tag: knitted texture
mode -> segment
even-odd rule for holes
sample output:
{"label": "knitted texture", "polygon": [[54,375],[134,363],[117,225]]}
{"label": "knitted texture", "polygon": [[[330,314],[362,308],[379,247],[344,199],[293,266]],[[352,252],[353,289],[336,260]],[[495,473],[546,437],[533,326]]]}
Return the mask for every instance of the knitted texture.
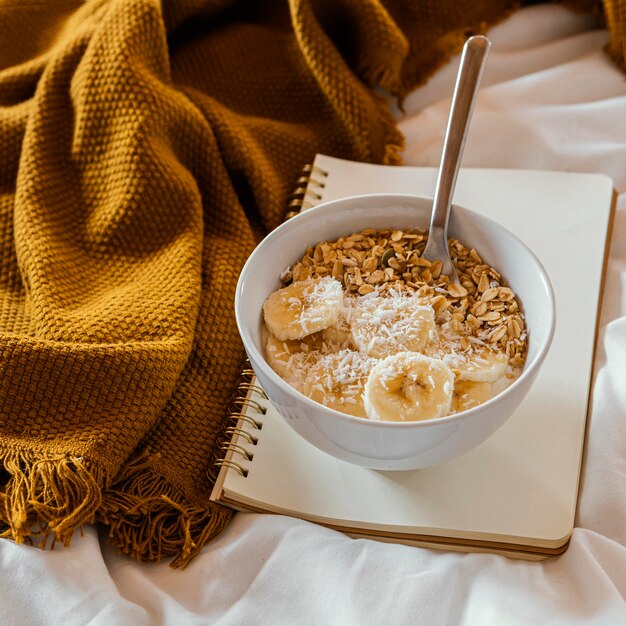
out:
{"label": "knitted texture", "polygon": [[[396,163],[403,143],[384,100],[372,87],[381,86],[401,97],[426,79],[453,52],[458,51],[469,31],[481,32],[516,8],[515,2],[331,0],[187,0],[94,0],[56,3],[16,2],[0,6],[0,532],[15,541],[68,542],[83,523],[102,522],[121,551],[145,561],[174,556],[173,565],[184,565],[229,522],[230,511],[210,502],[209,462],[239,375],[242,351],[233,316],[234,289],[239,271],[260,236],[281,222],[287,197],[301,167],[319,152],[362,161]],[[597,3],[576,1],[577,9],[599,12]],[[622,42],[614,32],[612,53],[617,56]]]}

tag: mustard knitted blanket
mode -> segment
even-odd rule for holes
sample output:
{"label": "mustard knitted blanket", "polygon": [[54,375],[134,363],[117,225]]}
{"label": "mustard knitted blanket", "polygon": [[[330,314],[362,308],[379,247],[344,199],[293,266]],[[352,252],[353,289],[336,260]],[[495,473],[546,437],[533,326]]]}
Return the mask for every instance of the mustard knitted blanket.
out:
{"label": "mustard knitted blanket", "polygon": [[[18,542],[67,543],[84,523],[102,522],[122,551],[145,561],[174,556],[173,565],[184,565],[229,522],[231,512],[210,502],[209,460],[239,374],[242,352],[234,321],[232,301],[238,272],[260,236],[281,222],[286,199],[302,165],[321,152],[355,160],[395,163],[403,143],[385,102],[372,88],[379,85],[400,96],[424,80],[461,45],[469,32],[481,32],[518,6],[506,0],[443,2],[356,0],[99,0],[44,2],[0,2],[0,533]],[[613,56],[623,61],[619,3],[606,2]],[[596,2],[577,2],[577,8],[602,13]]]}

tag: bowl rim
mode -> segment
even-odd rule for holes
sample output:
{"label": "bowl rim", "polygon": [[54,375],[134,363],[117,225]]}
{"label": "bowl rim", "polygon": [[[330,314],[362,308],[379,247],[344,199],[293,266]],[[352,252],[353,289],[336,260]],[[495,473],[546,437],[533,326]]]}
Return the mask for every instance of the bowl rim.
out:
{"label": "bowl rim", "polygon": [[451,204],[451,212],[469,213],[471,216],[494,225],[519,244],[527,252],[539,271],[539,276],[548,296],[550,320],[546,341],[539,349],[530,365],[505,389],[480,405],[455,414],[419,421],[397,421],[375,420],[350,415],[328,407],[313,400],[293,387],[275,372],[261,352],[257,349],[241,319],[241,311],[243,304],[243,283],[261,249],[267,248],[286,231],[315,219],[320,211],[324,214],[344,205],[366,200],[394,200],[400,202],[428,201],[432,203],[433,198],[411,194],[389,193],[372,193],[349,196],[321,203],[294,216],[274,229],[260,241],[248,258],[240,273],[236,287],[234,307],[237,327],[245,349],[252,361],[256,361],[264,367],[264,374],[285,393],[294,396],[308,408],[315,411],[321,411],[336,419],[368,428],[430,428],[464,421],[480,415],[487,406],[492,407],[502,402],[528,378],[532,377],[543,362],[553,341],[556,325],[556,305],[554,291],[548,275],[543,265],[535,253],[516,235],[496,221],[455,203]]}

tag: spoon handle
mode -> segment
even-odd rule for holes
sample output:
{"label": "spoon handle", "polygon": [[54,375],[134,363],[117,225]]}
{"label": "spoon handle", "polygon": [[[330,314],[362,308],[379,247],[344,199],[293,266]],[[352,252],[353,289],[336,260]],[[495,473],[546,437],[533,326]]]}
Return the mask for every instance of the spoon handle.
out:
{"label": "spoon handle", "polygon": [[469,38],[464,46],[452,100],[433,204],[430,228],[431,234],[439,230],[445,243],[447,240],[447,225],[453,193],[455,187],[470,120],[489,49],[491,44],[488,38],[479,35]]}

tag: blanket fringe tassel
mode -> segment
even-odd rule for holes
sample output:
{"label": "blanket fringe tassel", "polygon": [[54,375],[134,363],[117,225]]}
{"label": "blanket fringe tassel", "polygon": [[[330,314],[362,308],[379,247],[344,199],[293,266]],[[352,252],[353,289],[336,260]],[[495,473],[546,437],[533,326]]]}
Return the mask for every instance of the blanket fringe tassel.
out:
{"label": "blanket fringe tassel", "polygon": [[142,561],[154,561],[174,557],[170,565],[185,568],[208,542],[225,528],[232,516],[232,511],[213,503],[206,507],[190,506],[166,479],[156,473],[152,467],[157,457],[144,455],[125,465],[124,470],[107,489],[105,472],[82,457],[68,455],[45,459],[32,453],[5,451],[0,454],[0,537],[43,548],[54,548],[56,542],[69,547],[74,533],[84,525],[101,522],[109,527],[109,538],[122,552]]}
{"label": "blanket fringe tassel", "polygon": [[153,466],[158,457],[144,455],[127,464],[112,486],[103,493],[103,500],[99,518],[109,529],[109,538],[123,553],[143,561],[159,561],[163,558],[175,557],[169,565],[176,568],[185,568],[211,539],[217,535],[226,527],[232,516],[232,511],[212,502],[201,508],[188,504],[168,481],[154,471]]}
{"label": "blanket fringe tassel", "polygon": [[79,456],[63,456],[55,458],[41,458],[31,453],[12,451],[0,452],[0,463],[4,471],[3,482],[0,492],[0,537],[13,539],[17,543],[26,543],[44,548],[52,536],[52,549],[56,541],[68,546],[75,531],[87,523],[93,523],[102,501],[101,486],[104,481],[103,472]]}

